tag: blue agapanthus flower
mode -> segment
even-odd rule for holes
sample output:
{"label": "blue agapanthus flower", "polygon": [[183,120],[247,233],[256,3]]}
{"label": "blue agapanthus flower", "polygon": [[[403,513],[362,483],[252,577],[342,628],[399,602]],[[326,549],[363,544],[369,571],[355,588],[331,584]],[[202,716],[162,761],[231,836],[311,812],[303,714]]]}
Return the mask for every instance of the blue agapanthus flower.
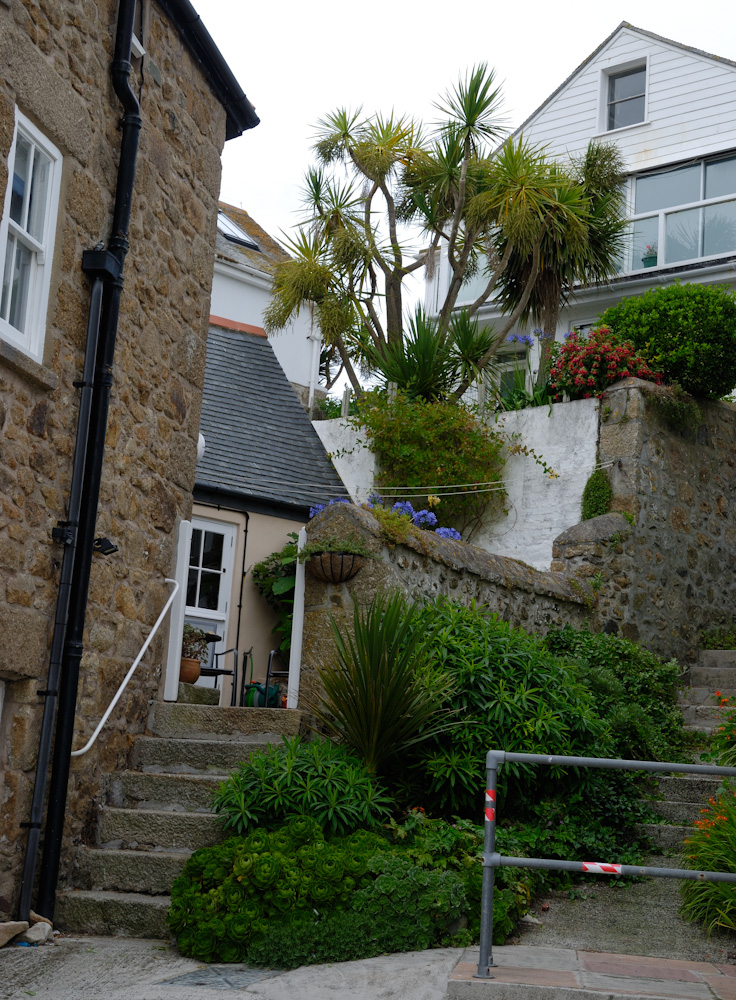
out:
{"label": "blue agapanthus flower", "polygon": [[312,518],[325,509],[325,504],[317,503],[310,507],[309,512],[309,518]]}
{"label": "blue agapanthus flower", "polygon": [[440,527],[435,529],[435,533],[444,538],[448,538],[457,540],[461,540],[461,534],[456,529],[449,527]]}
{"label": "blue agapanthus flower", "polygon": [[407,501],[398,501],[393,505],[392,510],[397,512],[406,514],[413,518],[415,515],[414,509],[411,503]]}
{"label": "blue agapanthus flower", "polygon": [[519,335],[517,339],[519,343],[529,346],[533,346],[534,342],[534,336],[527,334]]}
{"label": "blue agapanthus flower", "polygon": [[414,525],[424,527],[433,527],[437,525],[437,517],[431,510],[425,509],[414,513],[413,520]]}

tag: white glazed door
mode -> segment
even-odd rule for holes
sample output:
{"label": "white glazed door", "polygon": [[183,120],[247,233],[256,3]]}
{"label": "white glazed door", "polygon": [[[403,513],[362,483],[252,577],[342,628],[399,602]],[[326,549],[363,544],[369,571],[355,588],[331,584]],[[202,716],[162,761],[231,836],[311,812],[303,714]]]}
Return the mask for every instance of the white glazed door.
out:
{"label": "white glazed door", "polygon": [[[213,653],[226,651],[229,614],[231,605],[234,557],[236,542],[236,525],[196,517],[191,520],[193,525],[188,571],[186,601],[186,621],[209,632],[213,632],[221,637],[219,642],[211,645],[209,661],[202,666],[214,666]],[[204,677],[197,682],[200,686],[219,687],[220,678]],[[220,666],[228,666],[221,659]]]}

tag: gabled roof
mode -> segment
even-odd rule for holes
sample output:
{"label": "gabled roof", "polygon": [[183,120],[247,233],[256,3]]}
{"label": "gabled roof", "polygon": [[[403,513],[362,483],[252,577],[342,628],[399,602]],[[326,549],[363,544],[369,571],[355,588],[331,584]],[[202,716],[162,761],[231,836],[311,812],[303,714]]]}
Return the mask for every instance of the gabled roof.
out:
{"label": "gabled roof", "polygon": [[269,505],[276,506],[275,513],[290,513],[296,519],[306,519],[307,508],[317,502],[324,503],[346,491],[308,417],[286,377],[266,336],[224,329],[211,326],[208,339],[201,422],[201,430],[206,442],[205,452],[197,466],[195,493],[223,491],[241,498],[246,509],[263,509]]}
{"label": "gabled roof", "polygon": [[201,18],[189,0],[157,0],[158,5],[164,10],[181,36],[184,43],[198,63],[212,90],[226,111],[226,140],[240,136],[243,132],[258,125],[260,121],[253,106],[247,98],[231,70],[203,23]]}
{"label": "gabled roof", "polygon": [[225,237],[218,229],[215,247],[216,258],[236,263],[246,263],[262,271],[270,272],[275,264],[290,259],[289,255],[266,231],[262,229],[248,213],[243,210],[219,201],[218,208],[258,246],[257,250],[235,243]]}
{"label": "gabled roof", "polygon": [[599,54],[604,50],[617,34],[624,30],[628,30],[650,39],[688,52],[698,56],[712,60],[718,63],[736,68],[736,61],[721,57],[684,44],[635,26],[623,20],[610,35],[587,57],[579,65],[545,100],[542,104],[537,107],[513,133],[515,135],[524,131],[525,127]]}

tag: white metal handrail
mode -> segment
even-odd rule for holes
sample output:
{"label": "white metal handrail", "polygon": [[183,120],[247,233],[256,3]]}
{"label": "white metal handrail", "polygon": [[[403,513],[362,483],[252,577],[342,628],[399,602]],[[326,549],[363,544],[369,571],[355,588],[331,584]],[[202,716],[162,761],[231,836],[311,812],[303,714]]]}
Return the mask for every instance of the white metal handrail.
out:
{"label": "white metal handrail", "polygon": [[179,581],[166,577],[165,582],[173,584],[174,588],[143,645],[103,716],[84,748],[71,752],[71,757],[77,757],[83,755],[91,748],[122,694],[146,652],[154,636],[171,606],[180,586]]}

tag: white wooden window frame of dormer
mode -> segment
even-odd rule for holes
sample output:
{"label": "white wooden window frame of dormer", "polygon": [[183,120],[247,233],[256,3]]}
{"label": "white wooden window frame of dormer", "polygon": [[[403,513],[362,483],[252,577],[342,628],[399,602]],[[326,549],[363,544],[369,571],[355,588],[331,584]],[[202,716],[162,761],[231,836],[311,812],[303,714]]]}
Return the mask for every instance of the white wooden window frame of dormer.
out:
{"label": "white wooden window frame of dormer", "polygon": [[[631,60],[608,67],[603,68],[600,73],[598,107],[598,135],[608,137],[649,124],[648,116],[649,104],[649,57],[644,57]],[[615,128],[609,128],[609,119],[611,104],[611,84],[614,79],[641,69],[645,70],[645,84],[643,108],[643,117],[639,121]]]}
{"label": "white wooden window frame of dormer", "polygon": [[8,162],[8,181],[0,228],[0,339],[8,342],[38,362],[42,363],[62,167],[61,152],[16,108],[14,135]]}
{"label": "white wooden window frame of dormer", "polygon": [[630,224],[624,271],[628,273],[638,273],[652,267],[678,267],[706,260],[714,260],[736,253],[736,149],[716,156],[704,157],[633,176],[630,184],[628,213]]}

